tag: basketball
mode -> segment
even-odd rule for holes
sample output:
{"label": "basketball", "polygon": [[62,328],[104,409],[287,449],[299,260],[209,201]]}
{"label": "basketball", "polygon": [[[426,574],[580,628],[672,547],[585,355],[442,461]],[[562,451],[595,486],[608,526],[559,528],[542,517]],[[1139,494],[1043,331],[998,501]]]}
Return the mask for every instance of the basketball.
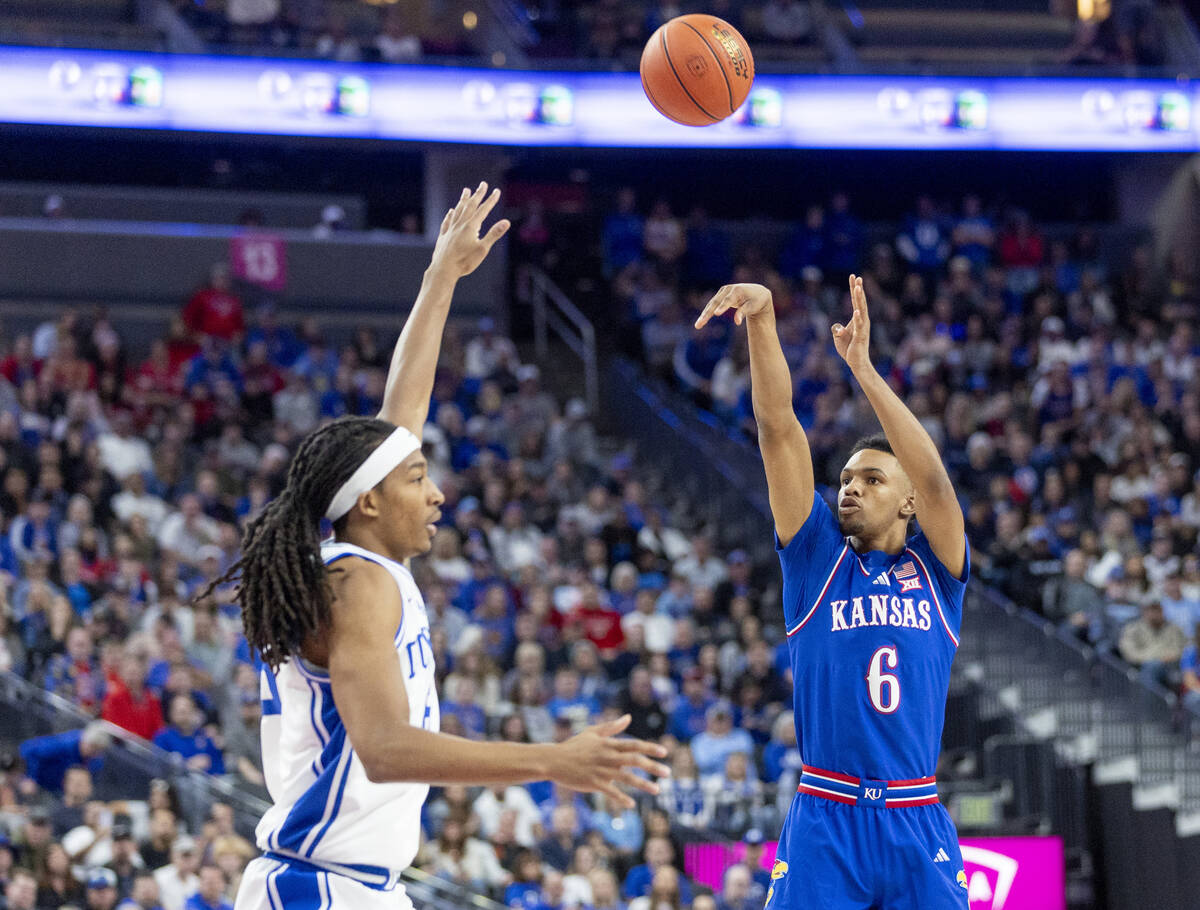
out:
{"label": "basketball", "polygon": [[721,121],[733,114],[745,101],[754,77],[754,61],[749,46],[738,31],[720,18],[705,14],[688,14],[671,19],[655,31],[644,48],[640,64],[642,86],[652,105],[668,119],[687,126],[707,126]]}

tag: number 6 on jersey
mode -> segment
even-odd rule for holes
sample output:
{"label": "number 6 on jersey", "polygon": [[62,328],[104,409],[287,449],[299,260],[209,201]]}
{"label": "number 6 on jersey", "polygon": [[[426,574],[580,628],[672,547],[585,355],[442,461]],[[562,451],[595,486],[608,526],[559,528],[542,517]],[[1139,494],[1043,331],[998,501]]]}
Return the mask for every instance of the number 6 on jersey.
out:
{"label": "number 6 on jersey", "polygon": [[867,676],[869,698],[874,709],[883,714],[890,714],[896,711],[900,702],[900,682],[897,676],[891,673],[882,672],[885,662],[888,669],[896,669],[898,665],[898,654],[895,646],[884,646],[876,650],[871,659]]}

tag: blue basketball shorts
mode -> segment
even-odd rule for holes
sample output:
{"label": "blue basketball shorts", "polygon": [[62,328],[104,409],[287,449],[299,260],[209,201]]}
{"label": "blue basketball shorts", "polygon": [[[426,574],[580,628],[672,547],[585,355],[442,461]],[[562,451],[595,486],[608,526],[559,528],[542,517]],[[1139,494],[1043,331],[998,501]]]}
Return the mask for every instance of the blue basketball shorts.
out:
{"label": "blue basketball shorts", "polygon": [[[887,781],[866,781],[845,777],[838,781],[809,774],[815,770],[806,768],[800,789],[791,804],[783,826],[765,910],[969,910],[966,879],[955,826],[941,804],[904,795],[909,804],[889,798]],[[893,786],[891,793],[912,793],[902,789]],[[836,795],[816,795],[817,788]]]}

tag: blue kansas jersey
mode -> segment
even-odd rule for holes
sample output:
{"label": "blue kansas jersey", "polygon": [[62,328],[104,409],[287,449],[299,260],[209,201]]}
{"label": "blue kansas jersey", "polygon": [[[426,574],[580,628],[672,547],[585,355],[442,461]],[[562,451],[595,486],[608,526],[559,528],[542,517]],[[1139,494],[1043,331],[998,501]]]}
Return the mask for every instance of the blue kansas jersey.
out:
{"label": "blue kansas jersey", "polygon": [[909,780],[933,776],[939,751],[951,665],[957,647],[968,564],[961,579],[953,576],[934,555],[923,533],[914,535],[899,555],[875,551],[857,555],[842,534],[832,511],[817,495],[807,521],[786,547],[778,547],[784,576],[783,604],[794,683],[794,711],[798,743],[805,765],[850,775],[888,780]]}

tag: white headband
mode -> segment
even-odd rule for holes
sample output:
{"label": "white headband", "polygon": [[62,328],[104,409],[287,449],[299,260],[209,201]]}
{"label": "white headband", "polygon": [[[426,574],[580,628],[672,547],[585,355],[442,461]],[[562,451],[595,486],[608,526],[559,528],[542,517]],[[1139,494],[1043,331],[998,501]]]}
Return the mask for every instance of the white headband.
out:
{"label": "white headband", "polygon": [[421,448],[421,441],[405,427],[397,427],[383,442],[378,445],[334,495],[324,515],[331,521],[337,521],[353,508],[359,496],[373,488],[410,455]]}

